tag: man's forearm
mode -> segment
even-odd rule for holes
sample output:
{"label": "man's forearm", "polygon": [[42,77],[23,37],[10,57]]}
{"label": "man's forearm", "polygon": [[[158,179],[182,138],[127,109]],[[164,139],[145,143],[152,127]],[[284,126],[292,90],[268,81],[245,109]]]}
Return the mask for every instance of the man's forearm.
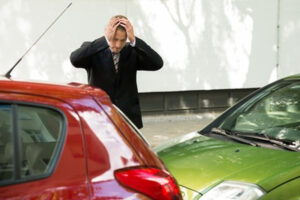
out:
{"label": "man's forearm", "polygon": [[71,63],[76,67],[81,67],[86,68],[88,66],[89,54],[89,50],[91,43],[92,42],[84,42],[81,46],[81,47],[71,53],[70,58]]}
{"label": "man's forearm", "polygon": [[160,55],[155,51],[145,42],[137,37],[136,38],[136,43],[135,47],[140,58],[141,65],[139,69],[140,70],[157,70],[163,67],[163,61]]}
{"label": "man's forearm", "polygon": [[86,68],[89,67],[90,57],[97,53],[98,52],[108,47],[108,45],[105,39],[105,37],[102,37],[97,39],[92,42],[84,42],[79,49],[76,50],[71,53],[70,58],[71,63],[76,67],[82,68]]}

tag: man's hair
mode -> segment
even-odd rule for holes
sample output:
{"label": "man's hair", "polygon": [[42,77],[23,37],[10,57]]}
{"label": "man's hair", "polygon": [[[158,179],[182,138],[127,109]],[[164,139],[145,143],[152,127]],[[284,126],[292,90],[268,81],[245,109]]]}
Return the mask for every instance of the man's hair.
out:
{"label": "man's hair", "polygon": [[111,18],[121,18],[122,19],[123,18],[128,19],[126,16],[122,15],[116,15]]}
{"label": "man's hair", "polygon": [[[118,14],[120,15],[116,15],[111,18],[114,19],[112,18],[117,18],[124,19],[122,18],[127,19],[128,19],[126,16],[122,15]],[[120,26],[117,26],[116,30],[119,30],[126,31],[126,30],[123,26],[119,25]]]}

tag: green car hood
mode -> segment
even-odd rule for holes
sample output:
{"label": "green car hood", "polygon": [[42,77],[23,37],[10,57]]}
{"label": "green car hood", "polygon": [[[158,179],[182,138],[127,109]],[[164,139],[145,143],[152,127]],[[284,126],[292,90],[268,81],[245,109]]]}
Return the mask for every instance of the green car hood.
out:
{"label": "green car hood", "polygon": [[168,143],[158,146],[154,149],[181,186],[195,190],[204,193],[212,187],[225,180],[230,180],[246,182],[256,184],[266,191],[270,191],[271,189],[300,175],[300,153],[282,150],[278,150],[256,147],[233,142],[220,140],[204,136],[195,132],[173,140]]}

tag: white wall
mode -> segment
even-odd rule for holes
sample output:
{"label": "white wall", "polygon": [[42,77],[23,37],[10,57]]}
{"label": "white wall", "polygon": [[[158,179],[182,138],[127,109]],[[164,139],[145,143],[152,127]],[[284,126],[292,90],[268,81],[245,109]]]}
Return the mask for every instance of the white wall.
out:
{"label": "white wall", "polygon": [[[160,53],[164,60],[165,64],[162,70],[155,72],[138,72],[138,82],[140,92],[222,89],[260,87],[281,77],[299,72],[298,68],[300,61],[298,54],[300,46],[300,0],[152,0],[73,0],[71,6],[64,14],[30,51],[24,58],[12,74],[13,78],[21,79],[44,80],[54,82],[69,82],[73,81],[86,83],[86,74],[84,70],[73,68],[69,61],[69,56],[72,51],[80,46],[83,41],[91,41],[103,35],[104,29],[110,17],[116,14],[124,14],[129,18],[134,26],[136,35],[144,40]],[[70,2],[69,0],[0,0],[0,74],[5,73],[25,52]],[[279,41],[279,50],[277,53],[277,45]],[[278,23],[280,26],[279,33],[277,29]]]}
{"label": "white wall", "polygon": [[279,77],[283,77],[292,74],[300,72],[300,0],[281,0],[280,13],[280,38],[279,61]]}

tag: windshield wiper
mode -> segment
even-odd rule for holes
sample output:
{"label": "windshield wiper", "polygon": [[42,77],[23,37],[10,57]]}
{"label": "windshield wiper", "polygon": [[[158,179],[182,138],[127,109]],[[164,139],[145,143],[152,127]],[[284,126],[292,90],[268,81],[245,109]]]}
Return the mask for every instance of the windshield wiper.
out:
{"label": "windshield wiper", "polygon": [[279,146],[279,147],[287,149],[293,151],[299,152],[299,145],[295,147],[292,147],[291,144],[293,144],[293,143],[282,140],[275,138],[271,138],[267,135],[262,133],[252,133],[250,134],[239,132],[234,131],[234,134],[240,137],[247,138],[249,138],[271,143],[273,145]]}
{"label": "windshield wiper", "polygon": [[215,133],[220,134],[233,140],[243,143],[248,144],[252,146],[261,146],[256,143],[236,135],[231,133],[230,131],[218,128],[213,128],[212,127],[211,132]]}

